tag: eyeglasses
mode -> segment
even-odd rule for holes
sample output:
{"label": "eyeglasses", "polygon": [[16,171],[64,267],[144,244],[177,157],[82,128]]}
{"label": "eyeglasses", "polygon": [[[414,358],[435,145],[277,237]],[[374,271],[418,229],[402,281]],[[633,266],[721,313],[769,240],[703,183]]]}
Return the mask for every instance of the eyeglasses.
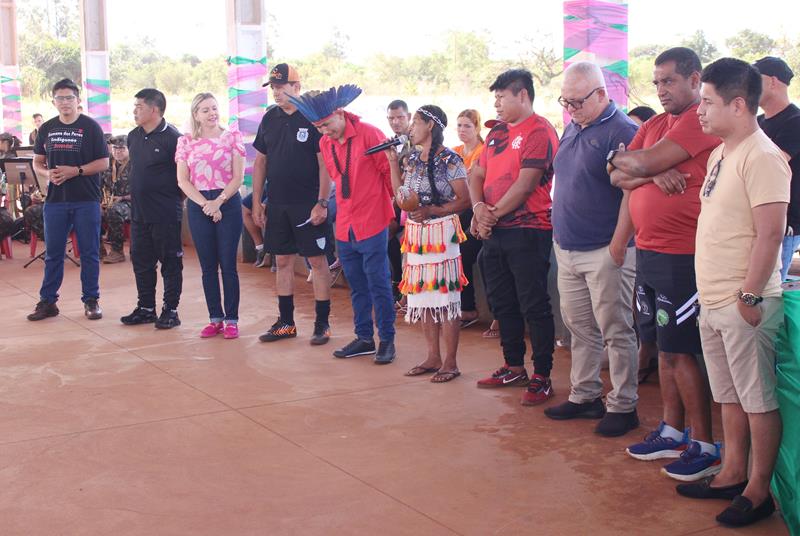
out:
{"label": "eyeglasses", "polygon": [[717,179],[721,168],[722,161],[725,159],[723,155],[716,163],[709,174],[708,179],[705,186],[703,190],[703,197],[709,197],[714,189],[716,184]]}
{"label": "eyeglasses", "polygon": [[70,102],[75,100],[77,96],[73,95],[62,95],[60,96],[56,96],[55,95],[54,100],[58,102]]}
{"label": "eyeglasses", "polygon": [[585,98],[575,100],[565,99],[562,95],[557,99],[559,104],[564,108],[567,109],[571,106],[574,110],[578,110],[582,109],[584,103],[597,91],[604,88],[602,86],[601,87],[597,87],[584,97]]}

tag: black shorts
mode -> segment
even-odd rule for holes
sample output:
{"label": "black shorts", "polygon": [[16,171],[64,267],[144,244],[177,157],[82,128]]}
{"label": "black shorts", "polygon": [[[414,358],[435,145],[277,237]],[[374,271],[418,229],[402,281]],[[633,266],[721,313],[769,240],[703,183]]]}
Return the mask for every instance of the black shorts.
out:
{"label": "black shorts", "polygon": [[641,340],[647,342],[656,342],[660,352],[670,353],[698,354],[702,352],[698,323],[699,313],[699,306],[694,267],[694,255],[665,254],[646,250],[637,249],[635,290],[636,294],[636,307],[635,314]]}
{"label": "black shorts", "polygon": [[298,254],[304,257],[312,257],[324,255],[328,240],[332,235],[330,228],[331,224],[326,221],[317,226],[306,223],[315,204],[282,204],[270,203],[267,207],[267,222],[265,236],[265,249],[270,253],[277,255],[285,255]]}

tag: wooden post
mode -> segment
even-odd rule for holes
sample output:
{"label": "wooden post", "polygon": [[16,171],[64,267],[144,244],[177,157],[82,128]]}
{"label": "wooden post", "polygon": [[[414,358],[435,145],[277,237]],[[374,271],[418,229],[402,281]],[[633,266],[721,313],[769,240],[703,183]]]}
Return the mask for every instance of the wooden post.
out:
{"label": "wooden post", "polygon": [[110,99],[109,56],[107,34],[107,13],[105,0],[80,0],[81,24],[81,49],[82,73],[84,92],[84,98],[87,104],[87,114],[97,121],[105,133],[112,133]]}
{"label": "wooden post", "polygon": [[24,142],[22,132],[20,73],[18,61],[18,41],[16,20],[17,12],[15,0],[0,0],[0,92],[2,96],[2,113],[3,119],[2,130],[15,136]]}

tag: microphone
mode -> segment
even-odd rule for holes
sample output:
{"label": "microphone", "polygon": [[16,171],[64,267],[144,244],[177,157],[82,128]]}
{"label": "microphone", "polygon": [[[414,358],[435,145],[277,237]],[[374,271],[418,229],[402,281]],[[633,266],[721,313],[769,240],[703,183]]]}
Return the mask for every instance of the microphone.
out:
{"label": "microphone", "polygon": [[364,155],[370,155],[384,150],[388,148],[404,144],[408,141],[408,136],[404,135],[399,135],[385,142],[378,145],[372,147],[365,151]]}

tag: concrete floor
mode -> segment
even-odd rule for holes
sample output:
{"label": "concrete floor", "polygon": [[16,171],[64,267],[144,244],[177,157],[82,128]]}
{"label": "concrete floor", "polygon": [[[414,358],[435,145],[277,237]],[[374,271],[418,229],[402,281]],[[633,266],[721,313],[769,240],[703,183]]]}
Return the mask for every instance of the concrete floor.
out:
{"label": "concrete floor", "polygon": [[[273,273],[241,264],[241,339],[199,340],[198,333],[207,320],[198,267],[193,251],[187,251],[181,327],[170,331],[120,325],[118,318],[133,309],[135,290],[130,262],[101,267],[103,320],[90,322],[83,317],[77,268],[67,264],[58,317],[33,324],[25,319],[37,300],[43,263],[23,269],[28,247],[15,243],[15,259],[0,261],[0,301],[5,322],[0,330],[0,535],[402,535],[721,534],[786,535],[780,515],[741,532],[718,527],[713,517],[726,506],[722,501],[693,501],[675,495],[674,482],[659,474],[660,462],[639,462],[624,455],[624,448],[659,423],[659,385],[650,382],[641,388],[641,429],[616,440],[593,435],[594,421],[556,423],[544,417],[541,409],[519,406],[520,389],[478,390],[474,382],[500,365],[499,344],[481,338],[482,325],[464,331],[459,355],[462,376],[449,384],[433,385],[424,377],[407,379],[402,373],[424,358],[424,341],[419,328],[399,324],[397,362],[379,368],[367,357],[336,361],[330,351],[352,339],[352,323],[347,290],[333,290],[333,341],[325,347],[309,347],[314,312],[310,286],[298,277],[296,297],[299,338],[266,345],[256,338],[278,317]],[[568,395],[569,353],[559,349],[553,374],[557,404]]]}

